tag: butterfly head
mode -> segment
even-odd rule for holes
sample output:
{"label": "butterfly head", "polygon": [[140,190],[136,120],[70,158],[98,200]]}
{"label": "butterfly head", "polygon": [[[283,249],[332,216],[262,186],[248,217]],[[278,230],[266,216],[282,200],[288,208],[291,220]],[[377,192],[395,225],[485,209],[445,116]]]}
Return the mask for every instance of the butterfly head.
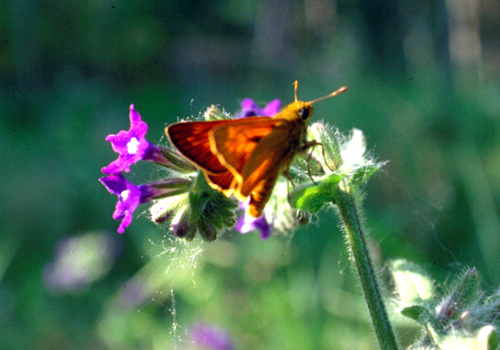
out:
{"label": "butterfly head", "polygon": [[312,117],[314,109],[310,103],[300,101],[302,102],[298,104],[299,106],[297,113],[300,118],[304,121],[309,121]]}
{"label": "butterfly head", "polygon": [[294,88],[295,102],[289,105],[283,110],[284,114],[288,116],[287,120],[288,119],[298,119],[306,123],[312,118],[313,113],[313,109],[312,104],[334,96],[347,90],[347,87],[343,87],[327,95],[317,99],[310,101],[306,102],[298,100],[297,95],[297,91],[298,83],[296,80],[294,83]]}
{"label": "butterfly head", "polygon": [[301,120],[306,123],[312,118],[314,110],[312,104],[308,102],[298,101],[297,101],[289,106],[293,106],[292,110],[293,109],[295,109],[295,112],[297,116]]}
{"label": "butterfly head", "polygon": [[312,105],[310,103],[302,101],[296,101],[286,106],[279,114],[278,114],[280,118],[286,119],[290,121],[299,121],[306,124],[309,122],[313,115],[314,110]]}

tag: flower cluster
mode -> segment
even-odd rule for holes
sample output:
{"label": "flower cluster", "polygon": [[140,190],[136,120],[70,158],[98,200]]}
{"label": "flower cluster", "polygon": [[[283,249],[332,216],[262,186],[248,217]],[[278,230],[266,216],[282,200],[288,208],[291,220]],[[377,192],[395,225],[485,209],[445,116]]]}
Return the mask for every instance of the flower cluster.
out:
{"label": "flower cluster", "polygon": [[[207,241],[214,241],[221,231],[234,227],[241,233],[259,231],[262,239],[268,238],[273,231],[287,232],[299,224],[308,222],[311,214],[330,202],[328,193],[343,184],[354,185],[363,183],[380,165],[365,157],[365,145],[362,133],[356,129],[351,138],[346,138],[317,122],[309,128],[308,138],[317,142],[318,146],[313,148],[310,155],[298,155],[290,168],[286,177],[280,176],[261,217],[255,218],[244,214],[237,221],[236,214],[247,208],[248,203],[237,203],[235,199],[227,197],[210,187],[201,171],[174,149],[155,145],[147,141],[145,137],[148,127],[131,104],[130,109],[130,129],[105,138],[111,143],[113,150],[119,154],[118,158],[102,169],[103,173],[109,175],[99,179],[109,192],[117,196],[118,200],[113,218],[121,221],[117,232],[122,233],[131,223],[134,212],[140,204],[151,203],[149,214],[151,220],[158,224],[168,224],[173,236],[191,239],[198,233]],[[140,161],[152,162],[168,170],[167,178],[141,185],[135,185],[126,179],[122,172],[130,172],[130,166]],[[241,105],[241,110],[235,114],[236,118],[243,118],[251,116],[272,116],[278,113],[280,108],[280,100],[274,100],[261,109],[252,99],[244,99]],[[229,114],[212,105],[202,116],[205,121],[231,118]],[[288,180],[292,180],[293,190]]]}
{"label": "flower cluster", "polygon": [[50,292],[56,294],[65,293],[74,294],[81,293],[93,283],[103,278],[111,269],[122,248],[120,240],[115,236],[100,232],[90,232],[82,235],[67,237],[58,242],[53,260],[45,265],[43,272],[43,280],[46,287]]}
{"label": "flower cluster", "polygon": [[[174,236],[192,239],[198,231],[205,240],[212,241],[222,229],[232,227],[236,224],[235,215],[238,205],[235,200],[226,198],[223,194],[210,188],[196,167],[174,150],[152,144],[146,140],[147,125],[131,104],[130,109],[130,130],[121,131],[116,135],[110,135],[105,139],[110,142],[114,151],[119,154],[118,158],[102,169],[103,173],[109,175],[99,179],[109,192],[117,196],[118,200],[113,216],[114,220],[122,220],[117,231],[122,234],[132,221],[134,212],[140,204],[151,203],[150,218],[157,224],[168,222]],[[130,172],[130,166],[140,161],[153,162],[169,170],[169,177],[161,180],[140,185],[136,185],[126,179],[122,172]],[[272,230],[272,226],[265,217],[255,219],[243,215],[235,226],[238,231],[245,233],[255,230],[260,230],[262,239],[268,238]],[[280,105],[279,99],[273,101],[261,110],[250,98],[242,101],[242,110],[237,116],[242,117],[256,115],[271,116],[279,112]],[[204,114],[204,120],[228,119],[229,115],[212,106]]]}
{"label": "flower cluster", "polygon": [[133,213],[140,204],[147,203],[165,197],[175,195],[188,189],[188,181],[181,178],[164,180],[137,186],[126,180],[121,171],[130,172],[130,166],[139,161],[146,161],[153,162],[178,172],[194,171],[194,167],[186,160],[163,147],[152,144],[145,139],[147,131],[147,124],[141,120],[139,113],[134,109],[134,105],[130,105],[130,121],[131,125],[129,131],[121,131],[116,135],[109,135],[106,140],[111,142],[113,150],[119,154],[119,158],[102,169],[102,173],[110,175],[99,179],[109,192],[118,196],[118,202],[113,216],[114,220],[122,220],[117,232],[123,233],[126,227],[130,225]]}

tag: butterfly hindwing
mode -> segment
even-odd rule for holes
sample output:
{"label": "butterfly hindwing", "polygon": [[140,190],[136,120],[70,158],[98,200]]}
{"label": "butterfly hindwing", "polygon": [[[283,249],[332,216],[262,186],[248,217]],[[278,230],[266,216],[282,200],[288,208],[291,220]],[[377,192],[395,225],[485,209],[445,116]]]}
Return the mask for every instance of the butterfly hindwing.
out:
{"label": "butterfly hindwing", "polygon": [[277,180],[284,167],[288,166],[293,156],[289,149],[285,138],[288,134],[287,132],[281,133],[279,129],[275,129],[272,135],[262,140],[256,148],[244,169],[243,176],[243,181],[239,185],[235,192],[235,197],[245,198],[249,196],[250,200],[248,204],[248,214],[254,217],[258,217],[262,215],[265,206],[269,200]]}
{"label": "butterfly hindwing", "polygon": [[[272,182],[271,191],[276,180],[283,168],[290,160],[291,155],[288,146],[290,134],[287,127],[283,128],[278,126],[271,132],[273,133],[262,139],[254,150],[250,158],[248,159],[242,172],[242,180],[238,188],[238,194],[244,197],[248,196],[251,192],[265,180]],[[266,184],[264,187],[268,187]]]}
{"label": "butterfly hindwing", "polygon": [[242,172],[247,162],[251,157],[259,142],[270,134],[279,123],[276,119],[265,117],[248,117],[250,118],[240,119],[238,123],[224,124],[213,129],[209,136],[212,148],[212,152],[216,154],[222,165],[223,165],[232,172],[240,183],[243,179]]}
{"label": "butterfly hindwing", "polygon": [[228,169],[224,173],[216,174],[211,174],[205,173],[207,179],[211,187],[221,191],[228,197],[233,193],[237,185],[237,182],[232,173]]}

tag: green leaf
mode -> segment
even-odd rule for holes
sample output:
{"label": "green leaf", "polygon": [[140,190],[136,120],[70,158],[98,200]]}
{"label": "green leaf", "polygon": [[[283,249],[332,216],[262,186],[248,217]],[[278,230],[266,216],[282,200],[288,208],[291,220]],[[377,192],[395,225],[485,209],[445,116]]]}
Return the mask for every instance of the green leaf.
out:
{"label": "green leaf", "polygon": [[379,169],[379,165],[367,165],[357,169],[353,175],[351,177],[349,181],[349,186],[358,186],[363,184],[367,182],[370,177]]}
{"label": "green leaf", "polygon": [[191,211],[189,222],[194,222],[199,219],[202,215],[210,199],[210,196],[208,192],[195,192],[191,191],[189,194],[189,199]]}
{"label": "green leaf", "polygon": [[215,191],[210,186],[207,181],[203,172],[199,170],[198,171],[195,181],[191,189],[191,191],[197,192],[210,191],[210,190]]}
{"label": "green leaf", "polygon": [[487,344],[487,350],[494,350],[498,349],[499,345],[498,333],[497,332],[494,326],[488,325],[489,326],[482,327],[478,334],[477,338],[479,342],[483,342]]}
{"label": "green leaf", "polygon": [[432,280],[422,268],[415,264],[404,259],[399,259],[390,262],[389,267],[393,277],[400,304],[404,306],[427,302],[432,300],[434,293],[434,285]]}
{"label": "green leaf", "polygon": [[414,320],[421,324],[425,324],[432,323],[435,319],[427,308],[424,307],[419,305],[412,305],[414,306],[407,307],[401,310],[401,314]]}
{"label": "green leaf", "polygon": [[291,206],[297,209],[307,211],[311,213],[314,213],[318,211],[327,203],[332,203],[334,200],[334,193],[338,190],[338,185],[342,178],[339,174],[332,174],[319,183],[318,185],[310,184],[303,186],[293,191],[290,197]]}
{"label": "green leaf", "polygon": [[401,310],[401,315],[405,316],[414,320],[420,324],[424,326],[427,331],[428,335],[432,338],[437,338],[439,334],[444,334],[444,330],[442,326],[437,319],[431,312],[428,308],[420,305],[412,305],[414,306],[407,307]]}

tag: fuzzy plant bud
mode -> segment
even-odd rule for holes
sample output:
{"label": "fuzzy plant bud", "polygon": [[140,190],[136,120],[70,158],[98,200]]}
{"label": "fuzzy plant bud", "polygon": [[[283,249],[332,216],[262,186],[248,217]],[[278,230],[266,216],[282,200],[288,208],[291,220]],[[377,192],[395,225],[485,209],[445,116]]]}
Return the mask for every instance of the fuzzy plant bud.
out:
{"label": "fuzzy plant bud", "polygon": [[478,272],[475,268],[471,268],[463,273],[457,280],[451,293],[443,299],[437,311],[437,317],[441,322],[446,324],[453,320],[460,318],[464,311],[473,306],[483,294],[480,291],[480,280]]}
{"label": "fuzzy plant bud", "polygon": [[322,144],[318,149],[322,150],[322,156],[318,157],[319,160],[324,162],[324,166],[333,171],[337,170],[341,166],[342,161],[339,143],[337,138],[338,134],[321,123],[313,123],[309,129],[309,131],[313,139]]}
{"label": "fuzzy plant bud", "polygon": [[206,121],[224,120],[229,119],[230,119],[230,115],[224,109],[220,110],[217,106],[213,105],[211,107],[207,108],[203,114],[202,115],[202,119]]}
{"label": "fuzzy plant bud", "polygon": [[313,213],[318,212],[326,203],[335,204],[335,194],[339,191],[365,184],[371,175],[375,173],[386,162],[377,162],[366,155],[366,146],[363,134],[360,130],[355,129],[348,138],[331,131],[325,126],[319,123],[314,123],[309,131],[314,137],[316,141],[321,142],[323,146],[315,146],[319,149],[324,148],[324,152],[314,151],[314,157],[308,157],[319,159],[323,172],[310,171],[314,168],[309,163],[308,170],[314,181],[295,187],[290,196],[290,204],[295,208]]}

